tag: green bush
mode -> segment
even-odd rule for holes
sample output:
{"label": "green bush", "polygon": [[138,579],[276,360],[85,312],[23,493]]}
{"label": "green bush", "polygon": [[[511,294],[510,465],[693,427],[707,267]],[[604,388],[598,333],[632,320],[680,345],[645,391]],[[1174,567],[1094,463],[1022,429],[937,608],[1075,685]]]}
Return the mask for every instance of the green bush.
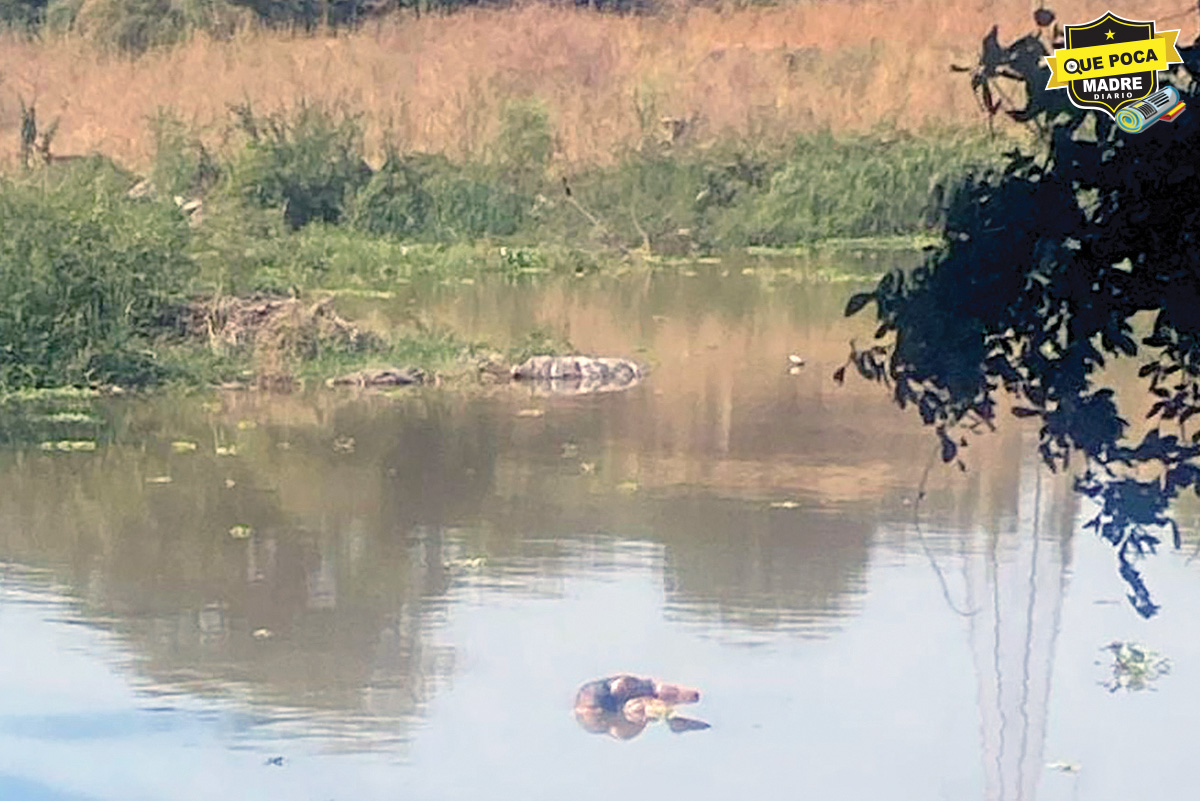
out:
{"label": "green bush", "polygon": [[375,234],[387,234],[404,238],[444,241],[469,241],[483,237],[510,236],[521,230],[533,200],[511,186],[502,171],[482,165],[452,163],[443,156],[422,155],[398,156],[393,154],[358,194],[350,217],[356,228]]}
{"label": "green bush", "polygon": [[43,21],[46,14],[47,0],[0,0],[0,23],[6,26],[19,29],[33,29]]}
{"label": "green bush", "polygon": [[997,151],[982,140],[947,139],[932,135],[916,137],[901,134],[886,138],[874,136],[838,140],[827,134],[798,139],[781,168],[772,175],[766,191],[751,195],[717,230],[718,237],[756,245],[780,246],[813,239],[903,234],[933,227],[939,223],[940,207],[937,190],[974,166],[989,163]]}
{"label": "green bush", "polygon": [[46,7],[44,22],[47,29],[56,33],[65,33],[73,29],[77,18],[84,4],[84,0],[50,0]]}
{"label": "green bush", "polygon": [[425,185],[430,173],[442,166],[438,160],[418,157],[406,157],[391,152],[381,168],[358,194],[351,220],[355,228],[374,234],[389,234],[404,238],[418,237],[428,231],[434,218],[434,200]]}
{"label": "green bush", "polygon": [[531,192],[544,180],[546,168],[553,153],[554,143],[549,115],[544,105],[536,101],[513,101],[504,107],[501,117],[501,130],[493,146],[495,161],[502,171],[502,176],[520,191]]}
{"label": "green bush", "polygon": [[349,199],[371,179],[371,169],[362,158],[360,125],[357,118],[317,105],[302,104],[290,114],[282,113],[259,117],[246,105],[233,110],[246,141],[243,150],[236,155],[231,166],[231,189],[241,199],[262,207],[281,209],[287,222],[295,229],[314,221],[334,223],[341,221]]}
{"label": "green bush", "polygon": [[221,175],[221,169],[215,158],[179,118],[169,111],[161,110],[150,122],[155,148],[155,156],[150,177],[155,190],[163,197],[170,198],[177,196],[191,197],[204,193],[218,181]]}
{"label": "green bush", "polygon": [[99,46],[128,53],[139,54],[157,46],[172,44],[181,40],[188,33],[187,20],[181,9],[170,0],[84,0],[74,20],[75,29]]}
{"label": "green bush", "polygon": [[225,0],[50,0],[44,14],[46,28],[59,33],[74,30],[101,47],[138,56],[151,48],[178,43],[201,29],[213,37],[226,38],[253,19],[250,13]]}
{"label": "green bush", "polygon": [[522,226],[532,200],[507,186],[502,177],[487,169],[469,165],[437,171],[431,176],[427,185],[434,204],[436,237],[449,240],[471,240],[487,236],[509,236],[515,234]]}
{"label": "green bush", "polygon": [[193,265],[186,255],[189,230],[181,215],[170,205],[127,199],[128,179],[95,160],[37,182],[0,181],[0,294],[6,301],[0,308],[0,389],[110,381],[137,383],[155,379],[154,359],[145,349],[171,306],[179,300],[193,276]]}

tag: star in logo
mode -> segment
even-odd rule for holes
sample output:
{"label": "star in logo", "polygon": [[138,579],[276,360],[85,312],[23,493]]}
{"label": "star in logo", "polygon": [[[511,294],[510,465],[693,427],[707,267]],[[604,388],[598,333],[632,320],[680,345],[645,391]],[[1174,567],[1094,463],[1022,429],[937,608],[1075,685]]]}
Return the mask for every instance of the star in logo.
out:
{"label": "star in logo", "polygon": [[1106,38],[1106,40],[1110,40],[1114,38],[1114,33],[1110,30],[1105,32]]}

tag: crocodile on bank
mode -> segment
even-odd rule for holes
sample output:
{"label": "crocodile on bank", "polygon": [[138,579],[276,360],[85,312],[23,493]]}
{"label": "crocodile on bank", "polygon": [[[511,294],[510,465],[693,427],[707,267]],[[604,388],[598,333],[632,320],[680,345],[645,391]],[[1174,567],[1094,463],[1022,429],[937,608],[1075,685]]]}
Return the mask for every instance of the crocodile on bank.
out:
{"label": "crocodile on bank", "polygon": [[590,682],[582,686],[576,696],[574,711],[577,721],[587,732],[608,734],[616,739],[631,739],[641,733],[648,724],[656,720],[665,720],[671,731],[678,733],[709,728],[709,724],[702,721],[675,715],[674,708],[677,704],[698,703],[700,695],[697,690],[680,685],[622,674]]}
{"label": "crocodile on bank", "polygon": [[535,390],[549,394],[586,394],[624,390],[639,385],[644,371],[638,364],[622,358],[600,358],[576,355],[568,356],[535,356],[512,368],[510,373],[512,380],[530,382]]}
{"label": "crocodile on bank", "polygon": [[[533,357],[513,367],[497,356],[490,357],[478,364],[480,376],[485,382],[510,381],[529,384],[536,394],[557,395],[576,395],[618,391],[639,385],[644,370],[634,362],[619,358],[600,358],[575,355],[558,357],[546,356]],[[437,376],[430,377],[415,367],[388,367],[362,370],[330,379],[325,383],[329,386],[350,386],[362,388],[415,385],[437,380]]]}

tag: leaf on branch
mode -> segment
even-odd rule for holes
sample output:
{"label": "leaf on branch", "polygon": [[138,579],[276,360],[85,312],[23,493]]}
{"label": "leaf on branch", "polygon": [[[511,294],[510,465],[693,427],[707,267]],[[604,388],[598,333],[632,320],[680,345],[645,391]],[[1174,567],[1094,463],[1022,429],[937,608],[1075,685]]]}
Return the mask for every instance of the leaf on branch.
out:
{"label": "leaf on branch", "polygon": [[857,293],[850,298],[845,309],[844,316],[848,317],[854,315],[864,307],[869,302],[876,299],[876,293]]}
{"label": "leaf on branch", "polygon": [[944,463],[948,463],[954,460],[958,451],[958,446],[946,433],[944,429],[938,429],[938,435],[941,441],[941,458]]}

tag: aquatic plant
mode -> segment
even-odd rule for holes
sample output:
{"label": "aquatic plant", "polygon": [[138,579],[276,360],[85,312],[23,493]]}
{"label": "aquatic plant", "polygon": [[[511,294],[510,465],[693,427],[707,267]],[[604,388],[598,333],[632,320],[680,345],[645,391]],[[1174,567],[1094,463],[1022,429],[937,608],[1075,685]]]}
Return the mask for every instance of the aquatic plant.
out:
{"label": "aquatic plant", "polygon": [[1115,641],[1103,649],[1112,653],[1113,658],[1111,678],[1104,682],[1104,686],[1112,693],[1121,690],[1138,691],[1152,688],[1154,681],[1170,672],[1171,664],[1169,659],[1139,643]]}

